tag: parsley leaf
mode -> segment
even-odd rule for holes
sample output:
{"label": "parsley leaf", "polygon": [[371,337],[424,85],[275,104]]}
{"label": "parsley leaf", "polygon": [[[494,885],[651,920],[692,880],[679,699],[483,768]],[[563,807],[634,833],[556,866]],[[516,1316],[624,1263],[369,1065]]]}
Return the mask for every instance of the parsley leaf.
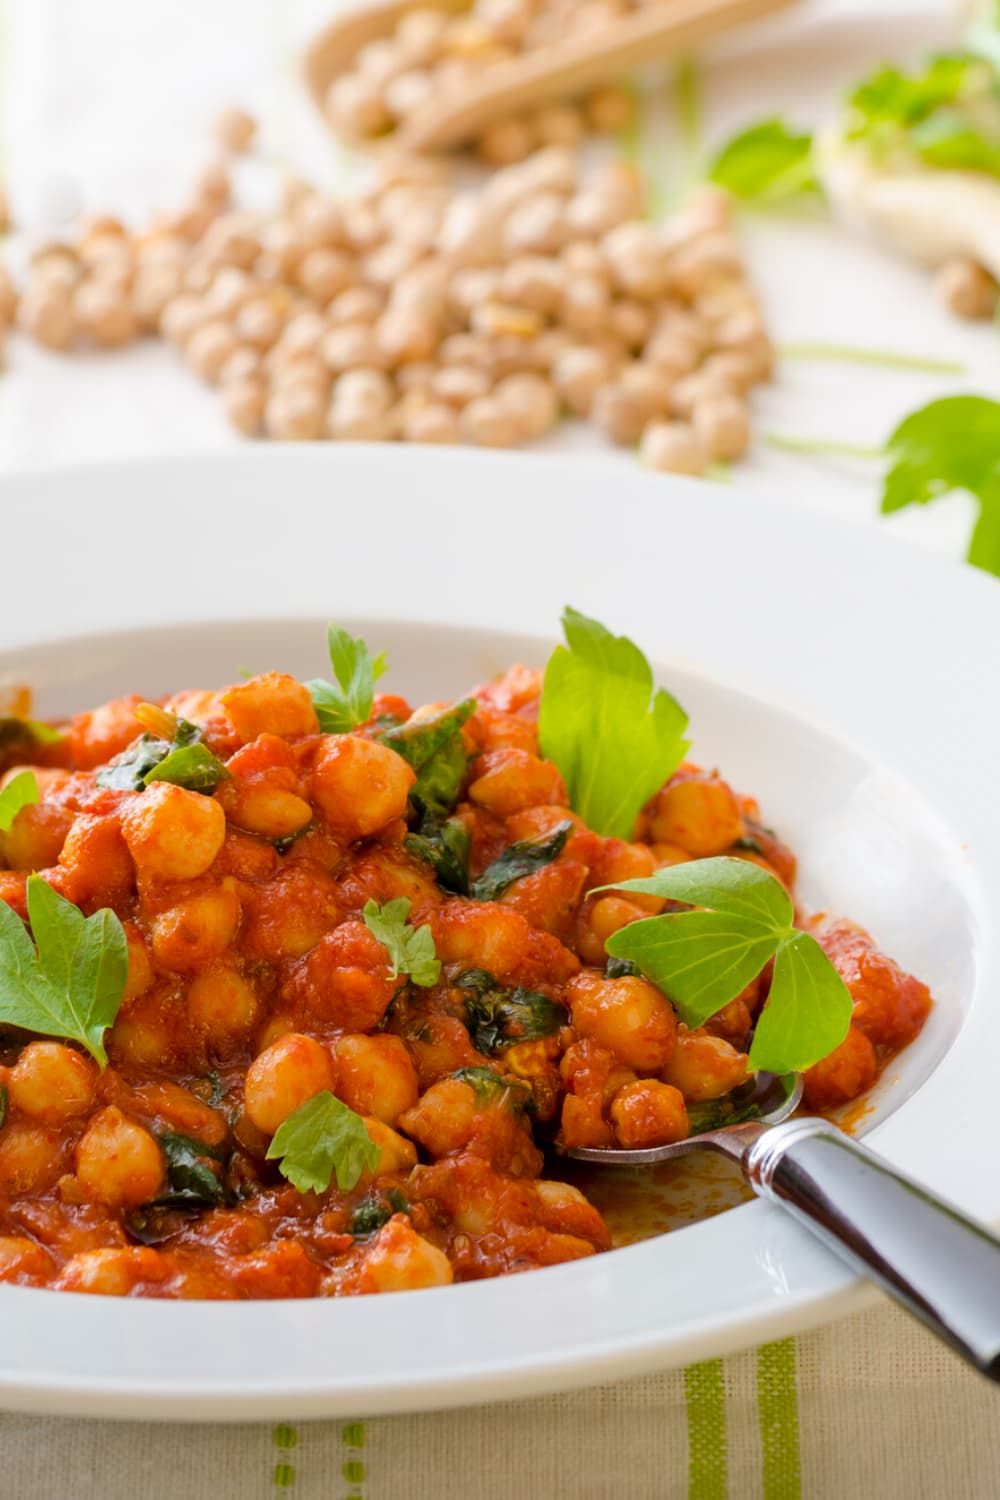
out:
{"label": "parsley leaf", "polygon": [[892,513],[912,504],[926,504],[943,495],[958,490],[966,491],[978,502],[979,513],[968,548],[968,561],[1000,577],[1000,402],[977,396],[958,396],[935,401],[904,418],[888,440],[887,451],[891,464],[885,478],[881,506],[882,513]]}
{"label": "parsley leaf", "polygon": [[566,781],[572,808],[600,835],[631,838],[639,810],[679,766],[689,745],[683,734],[689,718],[667,691],[654,689],[652,670],[641,650],[627,637],[613,636],[604,626],[568,607],[562,616],[567,645],[556,647],[547,664],[540,707],[539,730],[542,754],[555,763]]}
{"label": "parsley leaf", "polygon": [[17,815],[23,807],[37,803],[39,799],[39,791],[36,778],[33,772],[26,770],[15,775],[0,792],[0,833],[5,833],[9,831]]}
{"label": "parsley leaf", "polygon": [[371,899],[363,906],[362,917],[366,926],[388,951],[393,977],[401,973],[412,979],[415,984],[424,987],[434,986],[440,975],[441,965],[437,957],[430,926],[411,927],[406,921],[412,904],[407,898],[402,897],[389,901],[380,907]]}
{"label": "parsley leaf", "polygon": [[773,956],[776,960],[768,999],[757,1021],[749,1058],[752,1067],[776,1073],[802,1071],[829,1054],[846,1036],[852,1012],[852,996],[835,968],[812,935],[794,929],[793,905],[781,882],[751,862],[721,856],[666,868],[647,878],[621,882],[605,888],[639,891],[700,908],[692,911],[667,914],[634,922],[612,935],[605,947],[613,956],[634,961],[644,975],[667,995],[689,1027],[698,1027],[742,992]]}
{"label": "parsley leaf", "polygon": [[274,1135],[267,1152],[267,1160],[279,1159],[279,1171],[301,1192],[325,1192],[335,1174],[338,1187],[343,1191],[352,1190],[365,1171],[376,1172],[381,1153],[369,1134],[362,1118],[328,1091],[322,1091],[304,1103],[285,1120]]}
{"label": "parsley leaf", "polygon": [[368,721],[371,715],[375,683],[387,669],[387,656],[383,651],[373,659],[363,638],[353,638],[344,630],[332,624],[328,626],[328,647],[335,684],[318,679],[307,683],[321,728],[326,734],[347,732]]}
{"label": "parsley leaf", "polygon": [[779,118],[771,118],[753,125],[733,138],[720,150],[709,170],[709,178],[740,199],[747,201],[775,202],[804,194],[815,194],[821,191],[812,160],[812,136],[796,133]]}
{"label": "parsley leaf", "polygon": [[509,885],[539,870],[554,861],[562,851],[574,826],[571,820],[564,820],[547,834],[513,843],[497,857],[471,885],[471,896],[480,901],[495,901]]}
{"label": "parsley leaf", "polygon": [[17,914],[6,903],[0,902],[0,1023],[79,1042],[104,1068],[108,1062],[103,1042],[104,1032],[112,1025],[121,1005],[127,974],[127,946],[123,926],[113,911],[104,909],[87,918],[72,904],[57,894],[40,876],[30,875],[27,881],[27,904],[34,944]]}
{"label": "parsley leaf", "polygon": [[1000,129],[996,107],[997,71],[987,60],[968,52],[934,57],[909,74],[893,66],[882,67],[855,87],[848,99],[845,135],[848,140],[860,142],[878,159],[907,155],[935,168],[975,170],[1000,177]]}

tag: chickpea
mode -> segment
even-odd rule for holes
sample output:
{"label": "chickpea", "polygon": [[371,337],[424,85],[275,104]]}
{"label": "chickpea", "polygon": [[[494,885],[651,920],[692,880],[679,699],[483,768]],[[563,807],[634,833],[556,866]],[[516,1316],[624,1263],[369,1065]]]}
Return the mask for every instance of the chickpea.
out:
{"label": "chickpea", "polygon": [[231,106],[221,113],[215,123],[214,132],[221,145],[228,150],[239,154],[247,152],[252,145],[257,132],[257,123],[254,117],[244,110]]}
{"label": "chickpea", "polygon": [[285,314],[274,297],[254,297],[244,302],[234,315],[231,333],[240,343],[232,351],[218,370],[216,378],[221,378],[228,364],[241,345],[260,351],[267,351],[277,342],[286,320]]}
{"label": "chickpea", "polygon": [[558,404],[555,391],[550,381],[538,374],[524,373],[505,376],[495,387],[493,395],[515,418],[522,438],[529,441],[542,437],[556,424],[558,417]]}
{"label": "chickpea", "polygon": [[587,120],[592,129],[600,133],[613,133],[627,128],[633,123],[635,116],[635,97],[631,91],[622,87],[608,86],[595,91],[586,100]]}
{"label": "chickpea", "polygon": [[190,335],[185,347],[185,353],[195,372],[207,382],[217,383],[224,365],[237,347],[237,339],[231,325],[223,319],[212,319],[202,324]]}
{"label": "chickpea", "polygon": [[590,410],[597,392],[608,383],[610,371],[606,358],[596,349],[580,346],[573,346],[564,351],[555,361],[552,373],[556,390],[563,401],[575,415],[586,416]]}
{"label": "chickpea", "polygon": [[180,292],[180,272],[175,265],[154,263],[140,267],[135,279],[132,295],[132,305],[136,319],[143,330],[149,332],[156,330],[167,306]]}
{"label": "chickpea", "polygon": [[686,421],[691,420],[697,407],[704,402],[732,394],[731,390],[723,383],[718,374],[702,368],[676,382],[672,387],[670,405],[673,414]]}
{"label": "chickpea", "polygon": [[379,368],[385,364],[385,357],[372,327],[364,323],[355,323],[333,328],[325,334],[320,345],[320,354],[328,369],[336,374],[355,368]]}
{"label": "chickpea", "polygon": [[520,437],[517,417],[502,403],[490,395],[469,402],[460,413],[460,429],[465,439],[478,445],[492,447],[507,447],[515,445]]}
{"label": "chickpea", "polygon": [[156,782],[146,791],[130,800],[122,813],[121,826],[128,849],[142,877],[159,881],[193,879],[205,873],[220,851],[225,837],[225,816],[220,805],[213,799],[166,782]]}
{"label": "chickpea", "polygon": [[441,401],[458,408],[464,407],[472,401],[488,395],[491,388],[491,382],[486,372],[473,366],[456,365],[446,366],[434,372],[428,382],[430,393]]}
{"label": "chickpea", "polygon": [[483,161],[494,167],[503,167],[523,161],[537,145],[538,136],[534,121],[521,118],[512,118],[495,122],[484,129],[477,142],[478,152]]}
{"label": "chickpea", "polygon": [[417,1152],[412,1143],[381,1120],[371,1116],[364,1116],[364,1122],[370,1138],[375,1146],[379,1149],[380,1157],[378,1165],[371,1175],[373,1179],[383,1174],[395,1172],[407,1173],[417,1164]]}
{"label": "chickpea", "polygon": [[395,39],[400,55],[412,63],[429,63],[440,57],[448,21],[442,12],[420,8],[404,12],[396,26]]}
{"label": "chickpea", "polygon": [[584,118],[580,110],[571,104],[553,104],[542,108],[538,111],[533,122],[541,146],[558,146],[575,147],[579,142],[584,132],[585,124]]}
{"label": "chickpea", "polygon": [[240,925],[241,907],[234,882],[227,877],[217,888],[189,897],[156,916],[152,923],[152,949],[157,962],[162,968],[183,972],[190,971],[220,957],[228,950]]}
{"label": "chickpea", "polygon": [[339,326],[347,324],[374,324],[385,305],[385,295],[380,289],[369,286],[352,286],[335,297],[327,310],[334,323]]}
{"label": "chickpea", "polygon": [[128,970],[123,999],[129,1000],[143,994],[150,989],[153,982],[154,974],[150,954],[143,935],[133,923],[126,923],[125,927],[128,955]]}
{"label": "chickpea", "polygon": [[719,1098],[744,1082],[747,1076],[747,1057],[723,1038],[701,1032],[685,1032],[681,1031],[673,1054],[662,1073],[663,1080],[678,1089],[687,1101],[698,1102]]}
{"label": "chickpea", "polygon": [[323,393],[310,386],[299,384],[274,389],[266,402],[264,419],[266,432],[273,438],[284,441],[310,441],[322,438],[325,420]]}
{"label": "chickpea", "polygon": [[0,1282],[20,1285],[43,1284],[49,1281],[55,1270],[55,1265],[49,1253],[35,1241],[23,1236],[5,1235],[0,1237]]}
{"label": "chickpea", "polygon": [[558,804],[565,806],[568,800],[564,783],[555,765],[524,749],[513,747],[487,752],[477,763],[477,775],[468,790],[469,800],[504,819],[533,806]]}
{"label": "chickpea", "polygon": [[571,981],[568,991],[573,1026],[581,1036],[591,1038],[610,1051],[626,1065],[639,1071],[657,1071],[666,1066],[674,1049],[677,1023],[673,1010],[659,990],[641,978],[630,977],[608,980],[583,972]]}
{"label": "chickpea", "polygon": [[152,1248],[131,1246],[120,1248],[104,1248],[82,1251],[72,1256],[61,1272],[56,1283],[60,1290],[101,1295],[127,1296],[139,1282],[160,1283],[167,1277],[167,1266],[160,1254]]}
{"label": "chickpea", "polygon": [[937,291],[942,301],[949,311],[962,319],[983,320],[992,317],[997,307],[1000,290],[995,279],[982,265],[971,259],[959,258],[947,262],[940,270],[937,277]]}
{"label": "chickpea", "polygon": [[133,341],[138,333],[137,319],[127,297],[117,289],[97,281],[87,280],[76,289],[73,304],[79,328],[102,347],[109,348],[122,346]]}
{"label": "chickpea", "polygon": [[54,289],[48,290],[29,286],[21,298],[18,307],[18,322],[23,331],[47,348],[60,351],[68,348],[76,337],[77,323],[72,302],[66,293]]}
{"label": "chickpea", "polygon": [[638,441],[653,414],[653,408],[646,394],[632,390],[620,383],[609,383],[599,387],[593,395],[591,406],[591,418],[613,442],[623,445],[631,445]]}
{"label": "chickpea", "polygon": [[709,857],[723,853],[743,836],[743,822],[737,801],[730,787],[724,781],[706,777],[692,777],[670,784],[658,795],[650,825],[650,833],[654,841],[676,845],[697,858]]}
{"label": "chickpea", "polygon": [[677,1142],[687,1137],[690,1127],[683,1095],[674,1086],[652,1079],[644,1079],[624,1085],[616,1094],[610,1107],[610,1114],[618,1146],[626,1148],[649,1147]]}
{"label": "chickpea", "polygon": [[701,403],[694,408],[693,427],[695,436],[710,459],[725,461],[739,458],[746,452],[750,441],[750,419],[747,404],[736,396],[720,396]]}
{"label": "chickpea", "polygon": [[330,406],[327,417],[326,429],[328,437],[340,441],[374,442],[387,439],[393,435],[388,413],[375,412],[356,402],[333,401]]}
{"label": "chickpea", "polygon": [[582,929],[577,931],[576,946],[586,962],[599,966],[606,962],[606,941],[617,931],[631,922],[644,917],[649,914],[633,901],[619,895],[609,894],[596,898],[586,914]]}
{"label": "chickpea", "polygon": [[640,452],[643,462],[649,467],[656,470],[697,476],[702,475],[709,460],[709,455],[699,440],[697,429],[680,422],[654,421],[644,428],[641,439]]}
{"label": "chickpea", "polygon": [[404,1042],[394,1035],[349,1034],[337,1038],[334,1050],[338,1077],[337,1094],[354,1112],[373,1116],[391,1126],[400,1115],[417,1104],[418,1094],[417,1074]]}
{"label": "chickpea", "polygon": [[261,251],[262,247],[259,236],[259,221],[256,215],[232,211],[214,218],[205,231],[201,246],[206,266],[234,265],[247,271]]}
{"label": "chickpea", "polygon": [[221,696],[221,704],[235,731],[242,740],[249,742],[265,734],[288,738],[317,733],[318,722],[308,689],[296,679],[285,673],[267,672],[230,687]]}
{"label": "chickpea", "polygon": [[404,1291],[451,1284],[453,1277],[451,1265],[443,1251],[415,1232],[405,1216],[396,1215],[380,1229],[373,1246],[366,1256],[359,1286],[362,1291],[381,1292]]}
{"label": "chickpea", "polygon": [[407,416],[402,424],[402,436],[407,442],[441,444],[458,444],[461,439],[459,419],[453,407],[440,403],[431,403]]}
{"label": "chickpea", "polygon": [[360,140],[380,134],[391,126],[393,120],[385,106],[380,87],[372,81],[354,73],[341,75],[332,83],[325,97],[324,104],[327,115],[335,131],[349,139]]}
{"label": "chickpea", "polygon": [[7,268],[0,263],[0,325],[8,325],[13,319],[17,310],[18,296],[13,280]]}
{"label": "chickpea", "polygon": [[[877,1053],[873,1044],[860,1028],[852,1024],[844,1041],[829,1055],[806,1071],[804,1078],[804,1098],[807,1108],[815,1110],[826,1109],[849,1101],[870,1088],[877,1078],[879,1069]],[[2,1153],[2,1137],[0,1137],[0,1153]]]}
{"label": "chickpea", "polygon": [[415,780],[414,772],[400,756],[386,746],[357,735],[328,735],[315,763],[313,774],[312,795],[333,833],[348,842],[372,835],[405,812],[409,791]]}
{"label": "chickpea", "polygon": [[289,1031],[260,1053],[251,1065],[246,1076],[244,1097],[247,1114],[254,1125],[266,1135],[273,1135],[282,1123],[303,1104],[320,1092],[333,1091],[336,1081],[336,1069],[329,1051],[313,1038]]}
{"label": "chickpea", "polygon": [[310,296],[322,303],[326,303],[354,285],[357,275],[353,260],[345,251],[321,246],[309,251],[298,264],[296,275],[299,286]]}
{"label": "chickpea", "polygon": [[222,162],[212,162],[202,169],[195,182],[195,194],[198,201],[219,209],[229,207],[232,191],[229,172]]}
{"label": "chickpea", "polygon": [[526,253],[548,254],[559,250],[565,241],[567,231],[564,199],[556,192],[539,192],[526,198],[511,210],[503,229],[503,241],[505,252],[514,256]]}
{"label": "chickpea", "polygon": [[135,1207],[156,1196],[164,1177],[164,1162],[159,1146],[148,1131],[113,1105],[101,1110],[91,1121],[77,1145],[75,1155],[77,1179],[87,1196],[114,1210]]}
{"label": "chickpea", "polygon": [[252,985],[233,968],[224,963],[216,963],[198,973],[192,978],[187,991],[187,1013],[193,1025],[208,1036],[211,1043],[224,1048],[239,1043],[250,1034],[259,1014],[260,1002]]}
{"label": "chickpea", "polygon": [[375,339],[384,361],[392,365],[427,360],[433,355],[439,340],[439,331],[433,319],[415,310],[390,306],[375,324]]}
{"label": "chickpea", "polygon": [[36,1194],[50,1189],[64,1172],[66,1144],[58,1131],[38,1123],[13,1120],[5,1123],[0,1133],[0,1189],[9,1194]]}
{"label": "chickpea", "polygon": [[203,298],[190,292],[182,291],[168,301],[164,307],[159,320],[159,329],[165,339],[179,348],[185,348],[193,335],[207,319],[208,313]]}
{"label": "chickpea", "polygon": [[602,242],[617,288],[623,294],[645,300],[658,297],[665,287],[667,274],[667,255],[653,226],[636,221],[621,224],[606,234]]}
{"label": "chickpea", "polygon": [[54,1042],[34,1041],[24,1048],[9,1076],[9,1094],[11,1104],[22,1113],[46,1125],[58,1125],[78,1115],[87,1113],[92,1106],[96,1095],[97,1069],[92,1061],[70,1047]]}
{"label": "chickpea", "polygon": [[228,420],[235,429],[246,436],[255,436],[262,430],[266,401],[264,386],[260,381],[249,378],[224,381],[222,388],[223,407]]}

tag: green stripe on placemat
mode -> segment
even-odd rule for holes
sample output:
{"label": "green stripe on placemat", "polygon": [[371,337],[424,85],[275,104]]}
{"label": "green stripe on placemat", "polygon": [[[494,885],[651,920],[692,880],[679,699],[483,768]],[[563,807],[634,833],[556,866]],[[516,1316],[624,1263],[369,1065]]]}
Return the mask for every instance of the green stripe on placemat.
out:
{"label": "green stripe on placemat", "polygon": [[712,1360],[685,1368],[684,1376],[688,1445],[688,1500],[726,1500],[727,1444],[722,1360]]}
{"label": "green stripe on placemat", "polygon": [[764,1500],[799,1500],[801,1493],[801,1476],[796,1378],[796,1356],[794,1339],[790,1338],[760,1346],[757,1355],[757,1386]]}

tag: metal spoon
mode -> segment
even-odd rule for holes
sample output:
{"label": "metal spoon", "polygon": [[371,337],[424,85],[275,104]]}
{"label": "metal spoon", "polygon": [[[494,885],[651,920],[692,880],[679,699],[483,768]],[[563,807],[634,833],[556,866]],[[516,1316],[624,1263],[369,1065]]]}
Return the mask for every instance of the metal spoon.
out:
{"label": "metal spoon", "polygon": [[560,1152],[569,1158],[610,1166],[652,1165],[705,1149],[722,1154],[737,1163],[755,1193],[786,1208],[832,1251],[875,1282],[982,1373],[1000,1382],[1000,1238],[882,1160],[829,1121],[818,1117],[789,1118],[802,1098],[801,1078],[760,1074],[752,1082],[727,1097],[724,1107],[736,1123],[713,1125],[675,1144],[641,1149],[568,1148]]}

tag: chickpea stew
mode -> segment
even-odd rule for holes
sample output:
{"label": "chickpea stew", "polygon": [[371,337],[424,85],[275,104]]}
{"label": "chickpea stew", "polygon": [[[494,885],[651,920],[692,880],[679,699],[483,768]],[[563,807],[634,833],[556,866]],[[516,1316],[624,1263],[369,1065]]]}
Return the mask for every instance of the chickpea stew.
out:
{"label": "chickpea stew", "polygon": [[332,680],[307,683],[273,670],[216,690],[182,690],[154,704],[130,694],[50,726],[29,719],[26,699],[0,720],[0,1282],[113,1295],[227,1299],[340,1296],[441,1285],[571,1261],[612,1247],[607,1225],[581,1192],[544,1169],[550,1147],[666,1144],[708,1127],[755,1070],[803,1069],[807,1107],[819,1111],[858,1098],[925,1023],[931,995],[849,921],[807,918],[793,907],[795,860],[750,797],[687,760],[686,717],[633,643],[568,610],[565,641],[542,672],[518,664],[458,702],[418,706],[376,688],[386,663],[341,629],[329,629]]}

